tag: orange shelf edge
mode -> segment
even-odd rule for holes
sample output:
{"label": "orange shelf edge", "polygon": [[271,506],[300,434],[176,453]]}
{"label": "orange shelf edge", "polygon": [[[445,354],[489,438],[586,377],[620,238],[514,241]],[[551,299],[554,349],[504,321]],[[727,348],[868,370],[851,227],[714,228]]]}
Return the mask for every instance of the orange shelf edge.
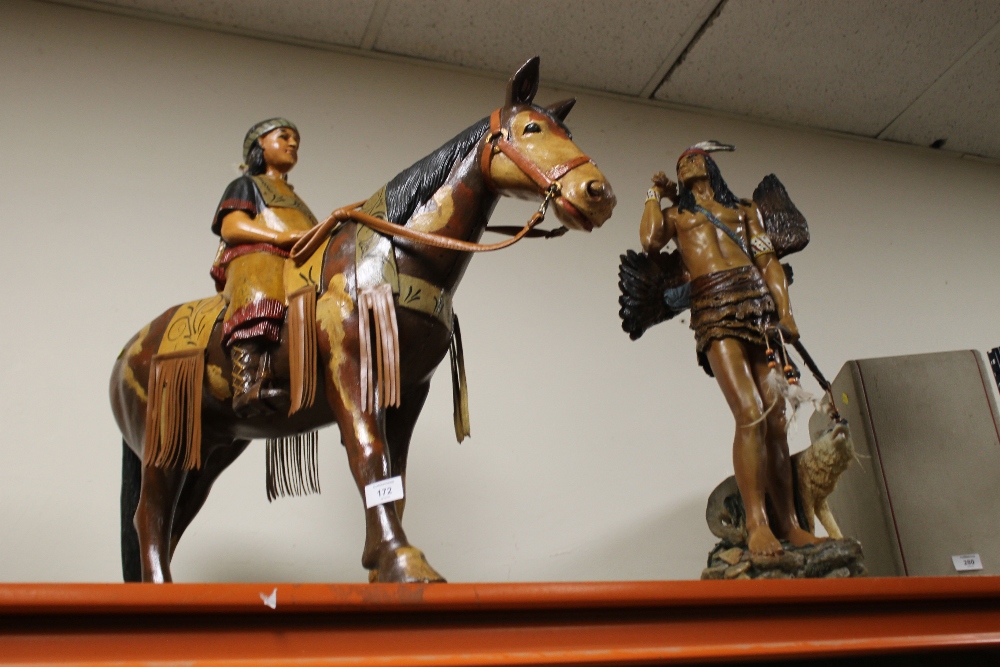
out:
{"label": "orange shelf edge", "polygon": [[[625,664],[846,656],[934,649],[1000,648],[1000,576],[829,580],[710,581],[407,585],[301,584],[0,584],[0,663],[100,665],[178,663],[201,665],[430,665]],[[261,599],[276,589],[276,607],[272,609]]]}

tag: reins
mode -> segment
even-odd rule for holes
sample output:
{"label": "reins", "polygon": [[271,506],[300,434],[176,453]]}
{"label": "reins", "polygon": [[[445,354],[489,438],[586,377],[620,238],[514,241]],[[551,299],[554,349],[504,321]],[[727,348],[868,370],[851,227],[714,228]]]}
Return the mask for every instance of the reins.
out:
{"label": "reins", "polygon": [[514,233],[511,239],[492,244],[484,244],[445,237],[416,230],[371,215],[358,209],[366,202],[361,201],[336,209],[324,220],[304,234],[291,249],[290,256],[300,266],[340,225],[349,220],[353,220],[389,236],[403,238],[434,247],[463,252],[489,252],[509,247],[527,236],[550,238],[562,235],[566,230],[562,227],[545,233],[533,229],[544,220],[550,201],[558,196],[561,190],[559,180],[575,168],[593,161],[588,156],[581,155],[543,172],[514,145],[508,140],[506,129],[500,127],[500,108],[491,113],[490,130],[480,160],[480,167],[487,185],[494,193],[497,189],[490,176],[490,166],[495,152],[502,152],[545,193],[542,204],[519,231],[509,226],[487,227],[486,231],[508,234]]}

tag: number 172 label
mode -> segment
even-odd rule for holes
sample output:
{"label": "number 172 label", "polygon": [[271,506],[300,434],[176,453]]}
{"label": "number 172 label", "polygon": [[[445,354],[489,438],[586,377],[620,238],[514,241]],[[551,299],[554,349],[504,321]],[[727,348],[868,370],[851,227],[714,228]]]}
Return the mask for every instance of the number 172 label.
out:
{"label": "number 172 label", "polygon": [[401,476],[395,476],[366,485],[365,490],[366,508],[370,508],[404,498],[403,482]]}

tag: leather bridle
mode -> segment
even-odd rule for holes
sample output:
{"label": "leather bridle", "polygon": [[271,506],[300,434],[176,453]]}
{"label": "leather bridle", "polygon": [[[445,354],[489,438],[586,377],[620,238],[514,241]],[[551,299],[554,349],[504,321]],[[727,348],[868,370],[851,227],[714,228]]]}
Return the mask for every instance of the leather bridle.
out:
{"label": "leather bridle", "polygon": [[480,160],[480,166],[484,179],[491,190],[496,193],[497,189],[491,175],[491,165],[493,157],[497,152],[501,152],[507,157],[527,176],[539,187],[540,192],[546,193],[554,189],[554,196],[558,196],[561,189],[559,180],[574,169],[585,164],[595,164],[589,156],[582,154],[554,167],[544,172],[509,140],[509,133],[506,128],[501,128],[501,116],[502,108],[498,108],[490,115],[490,132],[484,145]]}
{"label": "leather bridle", "polygon": [[366,225],[383,234],[404,238],[435,247],[464,252],[478,252],[493,251],[508,247],[529,235],[549,238],[561,235],[566,231],[564,227],[548,232],[533,231],[535,227],[543,221],[550,201],[560,196],[561,188],[560,179],[574,169],[584,164],[593,164],[593,160],[584,154],[575,157],[544,172],[509,140],[507,129],[501,127],[501,107],[490,115],[490,133],[487,137],[480,159],[480,166],[486,185],[494,192],[498,191],[489,173],[493,157],[498,152],[502,152],[530,179],[536,184],[544,195],[541,205],[521,229],[506,227],[488,227],[487,231],[513,234],[512,238],[493,244],[483,244],[445,237],[408,228],[358,210],[365,202],[359,202],[337,209],[326,219],[314,227],[295,244],[289,255],[300,266],[339,225],[349,219]]}

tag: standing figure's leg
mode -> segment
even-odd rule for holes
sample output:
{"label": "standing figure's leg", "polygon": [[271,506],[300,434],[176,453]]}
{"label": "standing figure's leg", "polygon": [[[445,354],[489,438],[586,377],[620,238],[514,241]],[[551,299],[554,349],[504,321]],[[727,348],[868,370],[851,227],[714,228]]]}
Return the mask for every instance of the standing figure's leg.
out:
{"label": "standing figure's leg", "polygon": [[797,514],[795,508],[791,463],[787,440],[787,424],[785,416],[785,398],[769,389],[765,379],[769,371],[765,354],[758,347],[750,351],[753,358],[753,369],[757,384],[766,409],[770,408],[767,413],[764,443],[766,451],[767,471],[766,489],[771,505],[774,531],[778,537],[785,539],[795,546],[802,546],[819,542],[820,540],[799,526]]}
{"label": "standing figure's leg", "polygon": [[187,473],[179,468],[159,468],[152,466],[144,466],[142,470],[142,479],[140,496],[134,519],[139,544],[142,582],[164,583],[172,581],[169,564],[170,557],[171,530],[179,494]]}
{"label": "standing figure's leg", "polygon": [[764,409],[745,346],[738,339],[726,338],[712,342],[707,354],[713,372],[735,418],[736,426],[733,449],[735,477],[744,503],[748,536],[748,547],[753,553],[764,554],[782,553],[783,549],[769,526],[766,508],[767,473],[767,454],[765,444],[765,421],[761,419]]}

